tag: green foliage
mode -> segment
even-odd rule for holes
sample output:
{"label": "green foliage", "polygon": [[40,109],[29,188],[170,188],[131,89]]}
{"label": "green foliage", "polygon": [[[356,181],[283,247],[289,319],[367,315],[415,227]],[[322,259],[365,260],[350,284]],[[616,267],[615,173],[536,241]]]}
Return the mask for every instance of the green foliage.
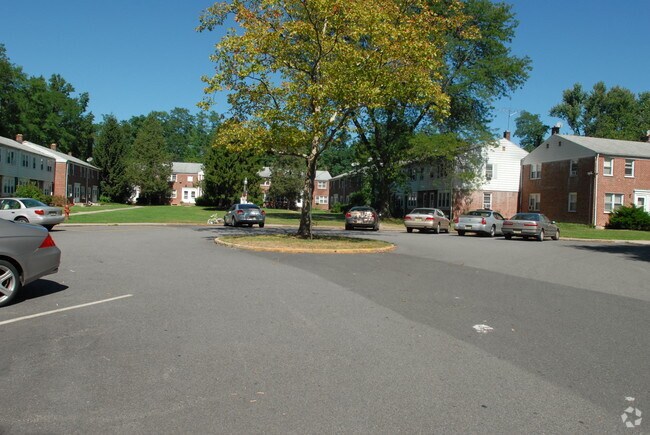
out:
{"label": "green foliage", "polygon": [[93,152],[94,164],[101,169],[100,190],[108,200],[103,202],[108,202],[125,203],[131,195],[132,191],[132,186],[127,175],[128,158],[127,158],[129,150],[123,127],[118,122],[114,115],[109,115],[104,117],[103,123],[99,127],[95,146]]}
{"label": "green foliage", "polygon": [[301,160],[292,156],[279,156],[271,165],[271,184],[268,192],[267,201],[269,207],[276,208],[294,209],[296,203],[300,196],[302,189],[304,180],[302,175],[303,165]]}
{"label": "green foliage", "polygon": [[18,133],[23,134],[25,140],[46,146],[55,141],[62,152],[70,152],[76,157],[84,159],[92,154],[94,114],[87,112],[89,97],[87,93],[77,94],[73,86],[56,73],[47,80],[42,77],[28,77],[20,68],[10,63],[4,45],[0,44],[0,135],[13,138]]}
{"label": "green foliage", "polygon": [[132,147],[127,173],[131,184],[140,188],[140,197],[138,202],[157,205],[166,203],[170,194],[169,178],[171,174],[171,158],[164,148],[163,128],[154,116],[148,116],[138,132]]}
{"label": "green foliage", "polygon": [[209,150],[205,158],[204,167],[203,196],[201,200],[201,205],[211,205],[226,208],[235,203],[239,203],[244,190],[244,181],[247,180],[248,201],[261,204],[263,197],[260,187],[261,179],[257,174],[262,165],[260,156],[249,150],[239,152],[231,151],[224,147],[216,146]]}
{"label": "green foliage", "polygon": [[582,134],[592,137],[607,138],[637,141],[644,136],[650,125],[650,93],[646,92],[636,95],[628,89],[616,86],[608,90],[603,82],[597,82],[589,93],[584,92],[581,85],[576,83],[572,88],[563,92],[563,101],[551,109],[550,115],[565,119],[575,134]]}
{"label": "green foliage", "polygon": [[612,229],[622,229],[635,230],[650,231],[650,214],[644,211],[643,207],[636,207],[634,204],[629,206],[622,206],[618,208],[610,215],[610,219],[607,228]]}
{"label": "green foliage", "polygon": [[15,197],[26,197],[35,199],[44,203],[49,204],[51,200],[51,197],[43,193],[43,192],[36,184],[30,183],[31,184],[22,185],[17,187],[15,193]]}
{"label": "green foliage", "polygon": [[547,134],[549,127],[542,122],[540,116],[523,110],[515,122],[516,126],[515,135],[520,138],[520,145],[529,152],[533,150],[543,142]]}

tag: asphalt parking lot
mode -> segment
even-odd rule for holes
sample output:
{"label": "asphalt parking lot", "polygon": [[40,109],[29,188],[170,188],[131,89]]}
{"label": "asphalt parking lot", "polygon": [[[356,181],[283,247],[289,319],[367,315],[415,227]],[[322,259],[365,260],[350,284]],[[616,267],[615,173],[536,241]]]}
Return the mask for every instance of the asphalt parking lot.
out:
{"label": "asphalt parking lot", "polygon": [[0,385],[7,400],[0,411],[0,433],[144,433],[148,432],[271,433],[522,432],[609,433],[627,430],[621,417],[630,404],[642,411],[650,409],[649,335],[642,332],[650,328],[649,253],[647,246],[566,241],[540,242],[385,231],[375,233],[355,230],[354,235],[391,241],[398,247],[391,253],[352,256],[261,253],[234,250],[213,243],[217,236],[261,229],[177,226],[67,226],[51,233],[64,253],[60,272],[30,285],[16,304],[0,309],[0,335],[2,342]]}

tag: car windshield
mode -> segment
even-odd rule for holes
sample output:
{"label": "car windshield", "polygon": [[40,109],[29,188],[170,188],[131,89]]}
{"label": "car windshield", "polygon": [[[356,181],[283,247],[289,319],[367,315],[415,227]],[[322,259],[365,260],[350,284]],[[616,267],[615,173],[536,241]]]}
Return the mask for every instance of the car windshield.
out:
{"label": "car windshield", "polygon": [[521,214],[517,214],[513,216],[512,220],[521,220],[538,221],[540,220],[538,214],[523,213]]}
{"label": "car windshield", "polygon": [[37,200],[29,198],[25,198],[27,199],[22,199],[21,201],[24,205],[27,208],[42,207],[46,206],[45,204]]}
{"label": "car windshield", "polygon": [[466,214],[470,216],[488,217],[490,216],[490,212],[484,211],[472,211]]}
{"label": "car windshield", "polygon": [[410,214],[426,214],[430,215],[435,213],[435,211],[436,210],[432,209],[419,208],[417,209],[412,210]]}

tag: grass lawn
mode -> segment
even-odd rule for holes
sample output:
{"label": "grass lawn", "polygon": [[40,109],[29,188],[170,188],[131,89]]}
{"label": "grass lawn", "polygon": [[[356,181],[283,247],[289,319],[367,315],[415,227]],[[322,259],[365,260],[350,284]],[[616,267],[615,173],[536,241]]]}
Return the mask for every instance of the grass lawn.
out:
{"label": "grass lawn", "polygon": [[[222,218],[226,211],[213,208],[196,206],[152,206],[136,207],[119,204],[106,204],[108,205],[86,207],[80,206],[73,206],[69,223],[100,223],[107,224],[130,223],[175,223],[205,225],[210,216],[216,213],[218,217]],[[599,230],[585,225],[566,223],[559,223],[562,238],[575,238],[613,240],[650,240],[650,232],[644,231],[618,230]],[[299,226],[300,211],[276,209],[265,209],[268,224],[286,225]],[[329,226],[344,227],[344,215],[340,213],[332,213],[320,210],[314,210],[312,214],[314,226]],[[382,219],[382,228],[389,229],[404,229],[402,220],[398,218]],[[99,213],[82,214],[82,212],[107,211]]]}

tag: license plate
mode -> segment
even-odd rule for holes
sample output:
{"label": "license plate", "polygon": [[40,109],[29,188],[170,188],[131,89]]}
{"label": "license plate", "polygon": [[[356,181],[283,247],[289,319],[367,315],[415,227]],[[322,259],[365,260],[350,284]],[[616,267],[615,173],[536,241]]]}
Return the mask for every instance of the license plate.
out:
{"label": "license plate", "polygon": [[521,233],[521,230],[520,230],[516,229],[518,230],[513,230],[514,233]]}
{"label": "license plate", "polygon": [[465,229],[472,229],[472,225],[465,225]]}
{"label": "license plate", "polygon": [[415,220],[418,221],[422,221],[422,218],[420,217],[416,217]]}

